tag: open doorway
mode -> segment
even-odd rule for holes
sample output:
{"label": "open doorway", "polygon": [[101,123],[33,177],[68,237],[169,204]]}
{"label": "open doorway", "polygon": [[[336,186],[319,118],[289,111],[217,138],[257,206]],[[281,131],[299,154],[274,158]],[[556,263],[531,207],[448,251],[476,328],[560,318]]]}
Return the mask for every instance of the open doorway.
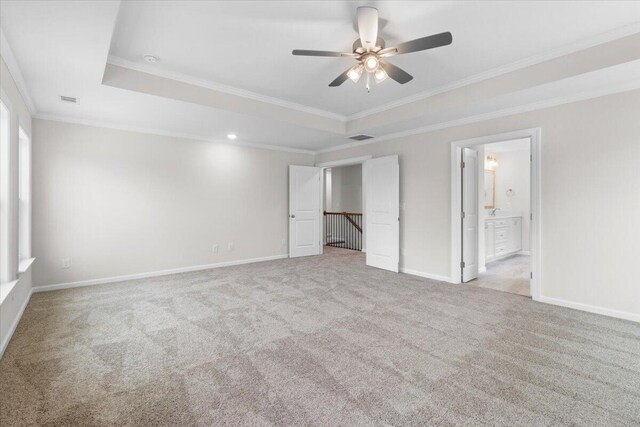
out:
{"label": "open doorway", "polygon": [[538,271],[540,239],[539,212],[540,189],[539,182],[539,153],[540,141],[538,128],[478,138],[452,143],[452,251],[452,281],[530,297],[537,299],[539,294]]}
{"label": "open doorway", "polygon": [[477,147],[480,159],[479,164],[483,168],[478,178],[479,200],[478,210],[479,214],[478,243],[479,273],[477,279],[468,282],[473,285],[531,297],[530,286],[531,260],[530,249],[531,176],[530,171],[531,147],[530,138],[523,138],[514,140],[488,144]]}
{"label": "open doorway", "polygon": [[[395,272],[399,272],[399,160],[397,154],[375,158],[369,155],[361,157],[328,162],[317,165],[322,183],[319,197],[321,208],[318,228],[321,238],[320,253],[337,248],[356,254],[365,253],[363,259],[366,265]],[[297,232],[290,221],[290,236]]]}
{"label": "open doorway", "polygon": [[352,250],[361,252],[363,248],[364,236],[362,163],[324,169],[324,181],[323,242],[325,246]]}

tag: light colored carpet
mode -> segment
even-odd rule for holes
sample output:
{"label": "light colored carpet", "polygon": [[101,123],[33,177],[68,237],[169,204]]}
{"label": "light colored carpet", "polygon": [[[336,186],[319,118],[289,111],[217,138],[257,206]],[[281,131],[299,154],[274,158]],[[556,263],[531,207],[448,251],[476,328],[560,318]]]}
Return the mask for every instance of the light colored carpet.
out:
{"label": "light colored carpet", "polygon": [[262,263],[34,295],[0,365],[0,424],[4,427],[16,425],[470,425],[638,425],[640,421],[640,325],[534,302],[519,296],[466,285],[452,285],[365,267],[361,252],[332,250],[325,256]]}
{"label": "light colored carpet", "polygon": [[469,282],[469,284],[495,290],[512,293],[525,296],[530,296],[530,283],[531,261],[529,255],[512,255],[514,256],[491,262],[486,264],[486,272],[481,273],[477,279]]}

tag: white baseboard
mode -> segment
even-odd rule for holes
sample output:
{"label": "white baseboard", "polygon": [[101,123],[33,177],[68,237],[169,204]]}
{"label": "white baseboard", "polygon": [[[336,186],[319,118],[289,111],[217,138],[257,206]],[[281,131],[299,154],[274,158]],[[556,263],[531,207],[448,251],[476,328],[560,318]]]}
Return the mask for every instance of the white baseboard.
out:
{"label": "white baseboard", "polygon": [[540,296],[536,301],[564,307],[588,312],[602,315],[617,318],[636,322],[640,322],[640,314],[627,312],[596,306],[549,297],[544,296]]}
{"label": "white baseboard", "polygon": [[525,251],[523,250],[517,253],[520,255],[526,255],[530,256],[531,254],[531,252],[529,251]]}
{"label": "white baseboard", "polygon": [[96,285],[113,283],[132,280],[189,272],[198,271],[245,264],[261,262],[274,260],[288,258],[288,253],[279,255],[256,258],[230,261],[212,264],[183,267],[158,271],[132,274],[103,278],[56,284],[37,286],[33,288],[33,292],[44,292],[70,288]]}
{"label": "white baseboard", "polygon": [[478,272],[481,273],[483,273],[487,271],[486,266],[485,267],[479,268]]}
{"label": "white baseboard", "polygon": [[14,332],[17,327],[28,304],[33,293],[33,287],[29,292],[29,293],[23,304],[19,310],[12,324],[8,331],[7,335],[4,340],[0,344],[0,359],[1,359],[7,346],[11,339]]}
{"label": "white baseboard", "polygon": [[438,281],[442,281],[450,283],[453,283],[450,277],[423,272],[415,270],[405,268],[401,268],[398,270],[402,273],[421,277]]}

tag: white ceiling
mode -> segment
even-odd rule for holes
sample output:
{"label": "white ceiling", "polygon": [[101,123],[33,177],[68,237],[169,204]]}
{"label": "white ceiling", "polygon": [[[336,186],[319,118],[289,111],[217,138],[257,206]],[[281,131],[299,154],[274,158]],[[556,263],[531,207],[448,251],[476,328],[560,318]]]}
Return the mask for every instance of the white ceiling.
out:
{"label": "white ceiling", "polygon": [[[414,75],[414,81],[402,86],[390,80],[374,88],[371,93],[349,81],[337,89],[326,85],[351,64],[350,59],[292,57],[291,49],[347,50],[357,36],[353,24],[356,7],[365,2],[298,1],[294,2],[86,1],[52,1],[2,2],[1,26],[40,117],[100,124],[212,140],[224,139],[229,131],[239,134],[238,142],[317,151],[345,144],[345,134],[326,132],[286,120],[256,116],[254,111],[241,112],[191,103],[102,84],[107,58],[157,73],[205,83],[211,87],[225,86],[233,93],[247,94],[250,99],[264,99],[298,108],[292,103],[319,109],[340,121],[351,115],[398,101],[543,54],[564,49],[569,45],[640,22],[640,2],[373,2],[386,22],[381,35],[391,44],[443,31],[452,31],[454,39],[452,46],[392,58],[395,63]],[[367,129],[376,136],[384,136],[555,97],[564,97],[578,91],[592,91],[637,80],[640,88],[640,62],[630,62],[619,67],[584,74],[569,81],[562,80],[496,97],[471,105]],[[142,61],[143,53],[158,55],[162,61],[151,65]],[[78,96],[79,104],[71,105],[59,101],[59,95]],[[3,49],[4,59],[12,54]]]}
{"label": "white ceiling", "polygon": [[[506,1],[492,2],[456,2],[394,1],[365,2],[305,1],[160,2],[136,1],[122,4],[110,51],[113,56],[135,62],[142,62],[142,55],[149,53],[162,58],[154,67],[235,87],[344,115],[350,115],[424,91],[448,84],[503,66],[567,46],[580,40],[637,22],[640,16],[640,2],[583,1],[531,2]],[[414,76],[414,80],[403,86],[389,80],[376,87],[368,95],[362,84],[347,82],[337,89],[326,85],[355,62],[348,58],[293,57],[291,49],[310,49],[348,51],[357,36],[353,23],[356,6],[372,3],[379,9],[380,17],[388,22],[380,33],[389,45],[444,31],[453,33],[453,45],[396,57],[389,60]]]}

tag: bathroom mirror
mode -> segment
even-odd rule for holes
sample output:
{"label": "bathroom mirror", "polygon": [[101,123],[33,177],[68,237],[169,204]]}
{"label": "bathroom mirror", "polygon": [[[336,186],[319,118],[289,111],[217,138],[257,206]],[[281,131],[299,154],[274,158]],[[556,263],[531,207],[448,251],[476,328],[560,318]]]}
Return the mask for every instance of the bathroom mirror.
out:
{"label": "bathroom mirror", "polygon": [[495,208],[495,170],[484,169],[484,208],[489,209]]}

